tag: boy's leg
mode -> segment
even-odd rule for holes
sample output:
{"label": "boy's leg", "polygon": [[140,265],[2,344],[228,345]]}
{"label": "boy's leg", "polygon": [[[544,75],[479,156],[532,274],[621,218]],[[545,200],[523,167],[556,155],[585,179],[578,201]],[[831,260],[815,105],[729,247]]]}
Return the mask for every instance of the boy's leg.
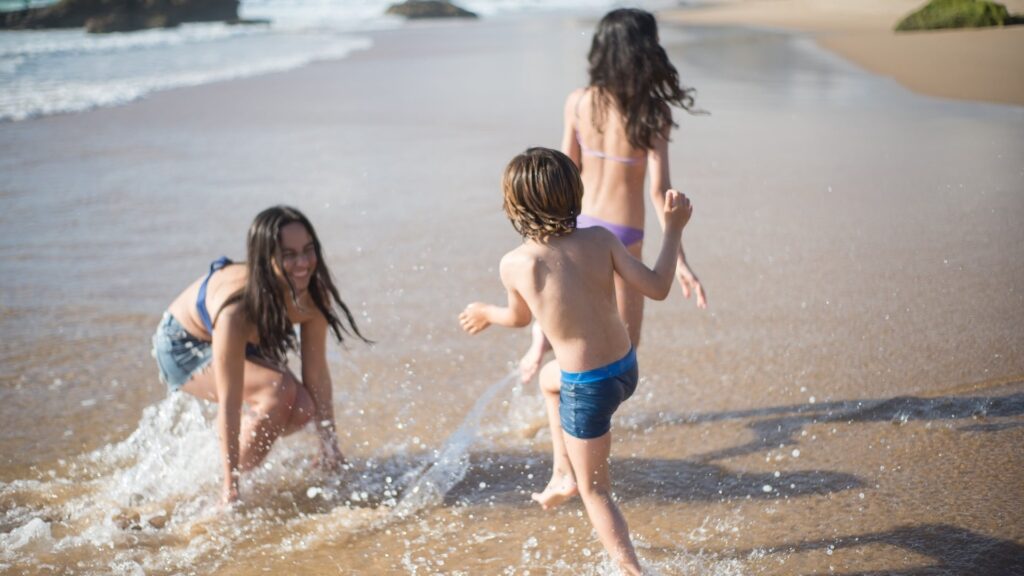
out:
{"label": "boy's leg", "polygon": [[576,479],[566,449],[559,413],[560,370],[556,361],[550,361],[541,371],[540,381],[552,439],[552,476],[544,491],[532,494],[532,499],[538,502],[546,510],[558,505],[571,498],[577,494]]}
{"label": "boy's leg", "polygon": [[605,549],[626,575],[641,575],[641,569],[630,538],[626,521],[611,497],[609,462],[611,439],[610,432],[598,438],[583,440],[565,434],[565,442],[570,460],[575,471],[580,495],[584,503],[589,519]]}

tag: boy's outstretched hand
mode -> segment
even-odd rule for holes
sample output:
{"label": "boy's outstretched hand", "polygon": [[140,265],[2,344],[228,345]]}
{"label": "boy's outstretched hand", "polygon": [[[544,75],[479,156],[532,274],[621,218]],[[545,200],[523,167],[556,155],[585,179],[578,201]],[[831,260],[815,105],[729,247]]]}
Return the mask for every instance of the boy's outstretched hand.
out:
{"label": "boy's outstretched hand", "polygon": [[479,302],[475,302],[468,305],[459,316],[459,323],[463,330],[471,334],[475,334],[485,329],[490,325],[490,321],[487,319],[486,310],[487,305]]}

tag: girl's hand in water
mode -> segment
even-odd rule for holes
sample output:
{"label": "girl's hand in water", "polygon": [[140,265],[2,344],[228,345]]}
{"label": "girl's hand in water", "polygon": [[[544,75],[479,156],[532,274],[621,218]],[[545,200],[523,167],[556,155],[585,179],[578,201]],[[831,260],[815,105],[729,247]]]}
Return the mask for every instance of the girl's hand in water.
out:
{"label": "girl's hand in water", "polygon": [[475,302],[468,305],[459,316],[459,323],[463,330],[471,334],[475,334],[487,328],[490,324],[486,313],[487,305],[479,302]]}
{"label": "girl's hand in water", "polygon": [[220,506],[221,511],[228,511],[238,506],[241,502],[237,485],[232,485],[234,486],[225,487],[222,491]]}
{"label": "girl's hand in water", "polygon": [[334,473],[339,472],[346,466],[347,461],[335,443],[330,447],[325,446],[321,449],[321,453],[315,464],[323,470]]}

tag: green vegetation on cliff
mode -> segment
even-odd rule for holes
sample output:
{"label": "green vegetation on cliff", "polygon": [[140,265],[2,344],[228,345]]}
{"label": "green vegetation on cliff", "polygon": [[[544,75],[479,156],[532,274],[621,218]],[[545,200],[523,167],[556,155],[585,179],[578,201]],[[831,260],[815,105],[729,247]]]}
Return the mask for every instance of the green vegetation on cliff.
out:
{"label": "green vegetation on cliff", "polygon": [[1010,16],[1004,5],[987,0],[931,0],[927,5],[911,14],[898,23],[896,27],[896,31],[928,30],[951,28],[984,27],[1001,26],[1012,23],[1017,19]]}

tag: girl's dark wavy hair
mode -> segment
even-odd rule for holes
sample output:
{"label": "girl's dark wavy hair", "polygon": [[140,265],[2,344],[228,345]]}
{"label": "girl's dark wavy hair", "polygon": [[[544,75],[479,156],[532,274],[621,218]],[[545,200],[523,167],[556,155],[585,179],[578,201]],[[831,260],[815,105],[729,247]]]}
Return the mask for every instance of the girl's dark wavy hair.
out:
{"label": "girl's dark wavy hair", "polygon": [[681,87],[676,68],[671,64],[665,51],[660,45],[655,17],[651,13],[638,9],[625,8],[611,11],[602,18],[593,39],[588,58],[590,85],[597,88],[593,102],[594,119],[602,119],[609,106],[616,105],[625,118],[627,138],[630,144],[636,149],[651,149],[655,139],[663,134],[668,127],[677,125],[672,119],[670,105],[676,105],[693,114],[695,89]]}
{"label": "girl's dark wavy hair", "polygon": [[[240,291],[230,296],[221,308],[240,302],[247,319],[257,328],[259,353],[268,360],[277,364],[284,364],[288,350],[298,350],[298,339],[287,313],[286,298],[297,304],[297,294],[289,279],[287,295],[274,269],[284,270],[280,238],[282,228],[294,222],[301,223],[312,238],[316,257],[316,264],[309,286],[309,294],[316,307],[324,316],[338,341],[343,343],[345,335],[354,335],[367,343],[373,343],[361,334],[349,309],[340,297],[324,259],[320,242],[311,223],[298,209],[280,205],[271,207],[259,213],[250,226],[247,237],[247,259],[248,273],[245,285]],[[340,320],[338,310],[344,315],[346,322]]]}

